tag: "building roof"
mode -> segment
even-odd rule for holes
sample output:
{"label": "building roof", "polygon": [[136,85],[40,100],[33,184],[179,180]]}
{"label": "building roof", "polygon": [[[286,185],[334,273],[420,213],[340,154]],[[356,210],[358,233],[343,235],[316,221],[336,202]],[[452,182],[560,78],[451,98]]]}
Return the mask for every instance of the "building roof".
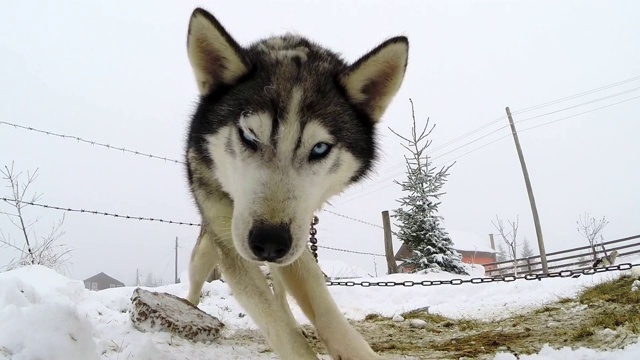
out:
{"label": "building roof", "polygon": [[[458,230],[450,230],[452,231],[447,231],[454,245],[454,249],[458,251],[471,251],[481,253],[496,253],[497,251],[491,248],[489,238],[484,239],[480,236],[474,233]],[[413,256],[411,250],[403,243],[398,251],[395,255],[395,260],[402,261]]]}
{"label": "building roof", "polygon": [[125,286],[123,285],[125,284],[116,279],[102,272],[99,273],[91,277],[84,280],[84,282],[97,282],[113,284]]}
{"label": "building roof", "polygon": [[450,237],[454,244],[454,249],[461,251],[471,251],[493,253],[497,251],[491,248],[490,240],[488,235],[483,237],[471,232],[459,230],[456,229],[448,231]]}

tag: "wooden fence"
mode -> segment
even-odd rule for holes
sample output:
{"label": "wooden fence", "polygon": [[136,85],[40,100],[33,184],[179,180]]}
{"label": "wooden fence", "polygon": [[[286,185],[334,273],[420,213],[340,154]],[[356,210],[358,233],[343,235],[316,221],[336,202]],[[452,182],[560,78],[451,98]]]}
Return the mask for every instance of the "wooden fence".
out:
{"label": "wooden fence", "polygon": [[[551,272],[567,269],[578,270],[591,268],[594,261],[594,256],[601,257],[605,255],[601,245],[602,244],[606,250],[606,254],[610,254],[613,250],[617,250],[618,254],[618,258],[635,254],[640,254],[640,235],[633,236],[605,242],[595,245],[595,254],[589,245],[555,252],[546,253],[548,269]],[[540,255],[516,259],[515,263],[511,260],[482,264],[485,268],[485,276],[493,276],[509,274],[526,274],[543,273],[542,269]]]}

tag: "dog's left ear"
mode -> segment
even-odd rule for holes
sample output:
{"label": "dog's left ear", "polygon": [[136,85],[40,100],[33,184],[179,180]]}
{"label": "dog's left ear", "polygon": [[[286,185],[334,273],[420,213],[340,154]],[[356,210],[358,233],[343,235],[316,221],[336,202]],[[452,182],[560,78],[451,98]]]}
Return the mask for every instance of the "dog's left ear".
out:
{"label": "dog's left ear", "polygon": [[376,122],[380,120],[388,105],[400,87],[404,77],[408,59],[408,40],[404,35],[387,40],[361,58],[348,68],[346,72],[340,75],[339,80],[344,87],[351,101],[363,110]]}

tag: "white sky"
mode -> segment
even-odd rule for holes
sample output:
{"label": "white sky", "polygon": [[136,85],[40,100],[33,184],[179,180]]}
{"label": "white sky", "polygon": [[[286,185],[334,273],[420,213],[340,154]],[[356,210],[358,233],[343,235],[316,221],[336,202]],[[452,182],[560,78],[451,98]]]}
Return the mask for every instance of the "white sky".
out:
{"label": "white sky", "polygon": [[[393,209],[401,192],[391,179],[402,179],[403,150],[386,126],[405,134],[410,130],[409,97],[414,100],[419,121],[429,118],[438,126],[432,135],[434,164],[439,165],[462,155],[452,170],[441,209],[447,228],[470,231],[486,238],[496,214],[508,219],[520,214],[521,234],[531,240],[536,239],[529,205],[512,137],[507,137],[480,149],[484,145],[508,134],[506,118],[453,144],[449,142],[504,115],[505,105],[515,111],[640,76],[640,1],[360,1],[281,1],[259,2],[128,1],[2,2],[0,8],[0,120],[77,136],[181,160],[188,117],[198,95],[186,55],[185,42],[188,17],[195,6],[203,6],[213,13],[242,45],[271,34],[294,30],[340,52],[351,62],[388,37],[402,33],[410,38],[410,61],[404,84],[388,111],[381,128],[382,158],[373,177],[333,200],[332,211],[381,225],[381,211]],[[633,100],[540,127],[520,135],[536,197],[548,252],[583,245],[574,223],[584,210],[611,220],[604,233],[607,239],[637,234],[640,209],[639,122],[640,99]],[[0,166],[14,161],[19,170],[41,169],[34,188],[48,204],[194,222],[200,221],[188,193],[183,166],[131,155],[0,125]],[[103,271],[127,283],[133,283],[137,267],[143,274],[150,271],[167,281],[173,280],[173,246],[176,235],[180,239],[179,270],[185,271],[198,228],[115,219],[91,215],[67,214],[64,240],[74,248],[70,276],[82,279]],[[321,245],[379,253],[383,252],[382,230],[321,212],[318,238]],[[640,79],[579,98],[515,115],[516,122],[628,90],[625,94],[516,124],[520,130],[639,96]],[[373,257],[320,250],[323,259],[347,261],[374,273]],[[30,208],[26,215],[39,218],[37,231],[44,234],[62,213]],[[18,234],[3,217],[0,228],[18,238]],[[0,265],[16,254],[0,248]],[[379,274],[386,270],[383,257],[376,260]],[[467,147],[462,145],[497,130]]]}

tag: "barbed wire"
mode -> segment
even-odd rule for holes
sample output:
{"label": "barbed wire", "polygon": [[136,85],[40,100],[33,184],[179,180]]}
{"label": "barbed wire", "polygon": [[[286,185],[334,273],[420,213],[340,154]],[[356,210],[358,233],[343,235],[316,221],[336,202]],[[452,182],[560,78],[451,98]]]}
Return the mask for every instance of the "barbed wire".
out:
{"label": "barbed wire", "polygon": [[337,251],[349,253],[359,254],[362,255],[367,255],[381,257],[385,257],[385,255],[381,254],[372,253],[356,251],[352,250],[343,249],[326,246],[317,245],[318,248],[320,248]]}
{"label": "barbed wire", "polygon": [[[357,286],[368,287],[386,287],[401,286],[405,287],[422,286],[453,285],[461,285],[467,283],[475,284],[499,282],[510,282],[518,280],[540,280],[548,278],[555,278],[578,277],[584,275],[591,275],[604,272],[629,270],[640,265],[639,264],[623,263],[625,264],[613,265],[599,268],[576,270],[564,270],[552,273],[544,274],[530,274],[518,276],[513,275],[509,275],[497,277],[490,277],[463,279],[439,280],[407,281],[380,281],[376,282],[364,281],[327,281],[327,286],[340,286],[353,287]],[[14,202],[50,209],[62,211],[107,216],[124,219],[165,223],[169,224],[191,226],[199,226],[201,224],[169,220],[158,218],[135,216],[92,210],[68,208],[33,202],[0,197],[0,200],[8,203]],[[320,248],[343,252],[381,257],[386,255],[343,249],[325,246],[317,246]]]}
{"label": "barbed wire", "polygon": [[82,213],[107,216],[118,218],[133,220],[156,222],[179,225],[194,226],[200,226],[200,223],[194,223],[178,221],[168,220],[159,218],[125,215],[114,213],[92,210],[68,208],[50,205],[27,201],[18,200],[2,197],[0,197],[0,200],[10,203],[15,202],[48,209],[53,209],[67,212],[78,213]]}
{"label": "barbed wire", "polygon": [[[123,219],[144,221],[157,222],[177,225],[194,226],[200,226],[202,224],[179,221],[169,220],[158,218],[127,215],[94,210],[78,209],[70,208],[38,203],[37,202],[17,200],[18,203],[30,205],[43,208],[68,212],[108,216]],[[378,256],[384,257],[386,255],[363,252],[352,250],[318,245],[319,248],[356,254]],[[9,203],[17,201],[14,199],[4,197],[0,197],[0,200]],[[5,213],[9,216],[14,214]],[[6,214],[1,211],[0,214]]]}
{"label": "barbed wire", "polygon": [[605,272],[630,270],[634,267],[640,267],[640,264],[623,263],[618,265],[613,265],[605,267],[577,270],[566,270],[545,274],[509,275],[497,277],[488,277],[464,279],[439,280],[405,281],[327,281],[327,286],[336,286],[353,287],[357,286],[366,287],[390,287],[401,286],[405,287],[424,286],[454,285],[471,284],[478,284],[502,282],[512,282],[518,280],[540,280],[554,278],[566,278],[570,277],[575,278],[585,275],[592,275]]}
{"label": "barbed wire", "polygon": [[184,161],[169,158],[148,153],[144,153],[139,151],[127,149],[123,147],[115,146],[91,140],[89,140],[76,136],[56,133],[49,131],[34,128],[29,126],[25,126],[0,120],[0,124],[10,126],[21,129],[35,132],[65,139],[72,139],[80,142],[113,150],[116,150],[135,155],[161,160],[178,164],[185,164]]}
{"label": "barbed wire", "polygon": [[337,216],[351,220],[357,222],[374,227],[382,229],[384,229],[382,226],[362,220],[358,219],[342,214],[334,212],[333,211],[324,209],[323,211]]}
{"label": "barbed wire", "polygon": [[[185,162],[178,160],[142,152],[127,149],[123,147],[114,146],[91,140],[84,139],[77,136],[56,133],[31,127],[8,122],[0,120],[0,124],[44,134],[51,136],[67,139],[72,139],[84,143],[92,145],[104,147],[112,150],[116,150],[148,158],[157,159],[178,164],[185,164]],[[327,210],[323,210],[338,216],[340,216],[355,221],[372,226],[382,228],[381,226],[357,219],[352,218],[348,216]],[[172,222],[176,224],[180,222]]]}

